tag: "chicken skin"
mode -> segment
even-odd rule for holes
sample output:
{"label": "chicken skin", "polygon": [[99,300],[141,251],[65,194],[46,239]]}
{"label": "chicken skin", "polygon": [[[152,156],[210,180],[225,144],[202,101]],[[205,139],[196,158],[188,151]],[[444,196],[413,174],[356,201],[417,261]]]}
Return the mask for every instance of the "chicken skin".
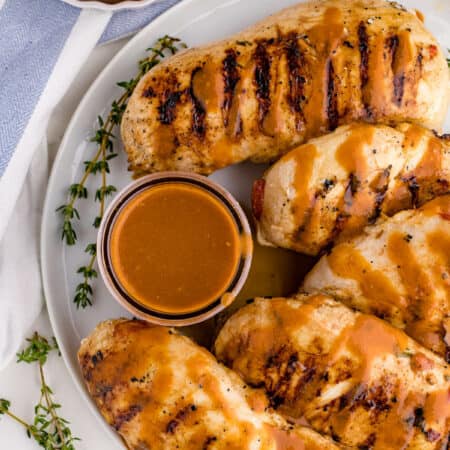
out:
{"label": "chicken skin", "polygon": [[335,242],[359,234],[366,225],[374,223],[380,215],[389,216],[403,209],[414,208],[435,197],[450,191],[450,136],[437,137],[432,131],[419,126],[405,123],[394,127],[355,123],[337,129],[333,133],[314,139],[290,152],[269,168],[263,178],[255,182],[253,193],[253,211],[257,224],[258,241],[263,244],[282,247],[315,256]]}
{"label": "chicken skin", "polygon": [[316,430],[334,437],[340,443],[360,449],[383,450],[439,450],[448,448],[450,425],[450,370],[443,360],[418,344],[401,331],[376,317],[356,312],[327,296],[319,294],[292,298],[258,299],[241,309],[225,323],[215,342],[215,352],[218,359],[240,374],[247,383],[265,388],[272,405],[282,414],[307,422]]}
{"label": "chicken skin", "polygon": [[426,347],[436,352],[450,362],[450,195],[445,195],[427,203],[417,210],[403,211],[371,227],[367,227],[361,235],[344,241],[332,249],[330,253],[322,257],[305,279],[301,289],[304,292],[323,292],[333,296],[347,305],[364,312],[374,314],[388,321],[395,326],[403,329],[409,335]]}
{"label": "chicken skin", "polygon": [[142,321],[121,319],[102,322],[82,343],[78,354],[81,370],[90,394],[107,422],[119,432],[128,449],[139,450],[324,450],[337,450],[341,447],[309,428],[289,424],[277,414],[266,411],[267,403],[263,394],[250,388],[235,374],[217,362],[211,354],[171,328],[154,327]]}
{"label": "chicken skin", "polygon": [[165,170],[182,170],[208,174],[225,166],[247,160],[255,162],[270,162],[306,140],[326,133],[340,125],[359,120],[380,123],[415,122],[431,128],[440,128],[447,108],[448,96],[448,70],[445,58],[435,39],[424,27],[420,15],[402,8],[398,3],[381,0],[315,0],[288,8],[223,41],[183,51],[157,65],[144,76],[133,93],[123,117],[121,131],[131,170],[137,175]]}

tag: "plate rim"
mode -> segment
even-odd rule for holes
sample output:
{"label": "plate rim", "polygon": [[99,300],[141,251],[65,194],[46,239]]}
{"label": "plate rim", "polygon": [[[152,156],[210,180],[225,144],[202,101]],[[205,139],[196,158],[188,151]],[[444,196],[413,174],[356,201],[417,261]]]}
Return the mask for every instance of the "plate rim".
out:
{"label": "plate rim", "polygon": [[[53,162],[45,194],[44,205],[42,211],[41,227],[39,235],[40,263],[40,269],[44,298],[53,332],[58,340],[67,333],[63,330],[64,322],[57,318],[59,308],[55,308],[58,301],[53,292],[50,272],[55,269],[55,265],[47,264],[51,259],[53,241],[49,238],[52,222],[57,217],[54,211],[53,192],[57,184],[57,169],[63,156],[63,149],[68,146],[69,137],[81,112],[95,89],[100,85],[106,74],[126,53],[129,49],[133,48],[142,35],[147,33],[149,28],[159,27],[159,23],[181,14],[193,4],[198,2],[203,4],[203,0],[183,0],[171,7],[153,20],[137,33],[115,54],[104,68],[99,73],[88,89],[82,93],[81,98],[66,127],[60,144]],[[73,359],[74,357],[65,345],[60,348],[62,358],[72,381],[83,400],[92,413],[101,424],[101,428],[108,437],[104,440],[115,444],[115,448],[123,448],[123,442],[119,434],[114,432],[103,417],[88,392],[86,387],[79,376],[80,372],[79,368]],[[202,13],[207,14],[224,5],[238,3],[246,0],[216,0],[206,3]],[[62,0],[72,5],[77,2],[79,7],[78,0]],[[139,3],[139,7],[150,3],[156,0],[151,0]],[[297,0],[298,3],[306,0]]]}

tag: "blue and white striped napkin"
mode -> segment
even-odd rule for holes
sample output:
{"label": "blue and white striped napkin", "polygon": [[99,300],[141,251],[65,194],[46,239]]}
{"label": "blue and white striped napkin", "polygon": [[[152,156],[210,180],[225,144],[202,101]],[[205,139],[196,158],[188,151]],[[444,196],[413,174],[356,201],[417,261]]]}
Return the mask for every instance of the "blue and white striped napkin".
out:
{"label": "blue and white striped napkin", "polygon": [[87,9],[81,10],[58,0],[0,0],[0,248],[0,369],[15,353],[29,327],[37,316],[42,305],[41,284],[39,270],[39,228],[43,198],[48,178],[46,131],[51,113],[63,96],[95,46],[134,33],[180,0],[159,0],[144,8],[121,11],[116,13]]}
{"label": "blue and white striped napkin", "polygon": [[0,93],[0,177],[3,176],[14,154],[47,83],[65,46],[70,46],[71,33],[78,21],[86,20],[85,16],[93,16],[92,20],[97,21],[96,26],[86,30],[87,22],[80,31],[85,48],[91,48],[97,44],[122,37],[137,31],[179,0],[166,0],[156,2],[142,9],[121,11],[115,14],[89,10],[81,14],[81,10],[64,3],[60,0],[8,0],[4,1],[0,0],[0,78],[2,82]]}

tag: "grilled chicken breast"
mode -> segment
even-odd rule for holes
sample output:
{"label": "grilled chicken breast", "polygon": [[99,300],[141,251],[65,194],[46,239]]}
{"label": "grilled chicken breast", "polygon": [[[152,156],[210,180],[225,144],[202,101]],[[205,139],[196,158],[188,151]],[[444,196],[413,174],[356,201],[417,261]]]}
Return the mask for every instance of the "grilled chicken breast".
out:
{"label": "grilled chicken breast", "polygon": [[88,338],[84,339],[78,354],[81,370],[89,391],[103,416],[120,433],[128,449],[143,450],[220,450],[284,450],[293,449],[316,450],[337,450],[339,446],[309,428],[289,425],[280,416],[265,411],[266,403],[264,395],[247,387],[239,377],[218,363],[212,355],[172,329],[152,326],[141,321],[125,320],[114,320],[101,323]]}
{"label": "grilled chicken breast", "polygon": [[427,203],[419,209],[400,212],[392,217],[364,230],[360,236],[344,241],[332,249],[330,253],[322,257],[305,279],[301,291],[310,292],[322,291],[329,294],[348,305],[366,313],[371,313],[387,320],[404,331],[422,344],[450,361],[450,195],[445,195]]}
{"label": "grilled chicken breast", "polygon": [[355,312],[325,295],[300,296],[296,299],[259,299],[240,310],[230,318],[218,335],[215,345],[216,356],[238,373],[251,385],[264,386],[273,406],[285,415],[306,420],[314,429],[332,436],[342,443],[361,449],[384,450],[423,450],[448,448],[450,425],[450,370],[443,360],[421,346],[402,332],[376,317]]}
{"label": "grilled chicken breast", "polygon": [[379,0],[320,0],[301,4],[284,10],[242,32],[222,41],[181,52],[157,65],[141,80],[130,99],[121,127],[123,141],[129,158],[129,167],[136,175],[163,170],[187,170],[206,174],[228,165],[246,160],[268,162],[310,138],[323,134],[341,125],[357,120],[390,123],[409,120],[433,128],[440,128],[447,107],[448,87],[448,67],[436,41],[424,27],[417,15],[404,9],[396,3]]}
{"label": "grilled chicken breast", "polygon": [[365,225],[373,223],[381,214],[389,216],[403,209],[416,207],[438,195],[450,191],[450,136],[439,138],[432,132],[418,125],[401,124],[394,128],[387,126],[355,123],[337,129],[332,133],[310,141],[291,151],[269,169],[261,180],[255,181],[253,192],[253,210],[257,225],[258,239],[260,243],[288,248],[314,256],[333,242],[359,233]]}

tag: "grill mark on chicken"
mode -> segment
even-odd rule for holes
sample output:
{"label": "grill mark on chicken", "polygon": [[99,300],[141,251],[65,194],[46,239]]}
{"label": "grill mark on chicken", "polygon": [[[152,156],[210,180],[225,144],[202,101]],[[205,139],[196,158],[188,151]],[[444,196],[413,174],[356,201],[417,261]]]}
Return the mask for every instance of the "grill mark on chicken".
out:
{"label": "grill mark on chicken", "polygon": [[[415,170],[408,177],[414,177],[414,182],[418,185],[415,195],[417,197],[416,202],[419,206],[423,200],[424,196],[429,195],[441,195],[447,192],[448,188],[448,182],[443,183],[439,176],[446,173],[444,163],[444,153],[441,141],[437,138],[433,136],[428,139],[427,147]],[[430,192],[428,195],[427,191],[428,189]]]}
{"label": "grill mark on chicken", "polygon": [[230,110],[232,104],[236,86],[240,78],[238,69],[237,56],[235,49],[226,49],[226,56],[222,63],[222,71],[224,83],[224,98],[222,106],[223,114],[223,122],[225,127],[228,126]]}
{"label": "grill mark on chicken", "polygon": [[417,181],[416,176],[412,176],[404,178],[401,180],[407,184],[408,191],[410,192],[411,200],[411,204],[413,208],[418,208],[420,204],[419,192],[420,186]]}
{"label": "grill mark on chicken", "polygon": [[99,362],[103,360],[104,357],[102,352],[99,350],[92,356],[91,360],[94,366],[95,367]]}
{"label": "grill mark on chicken", "polygon": [[425,436],[427,441],[430,442],[434,442],[440,439],[441,435],[437,432],[431,429],[424,431]]}
{"label": "grill mark on chicken", "polygon": [[290,356],[285,368],[284,366],[285,362],[284,349],[280,349],[278,353],[269,357],[265,365],[266,373],[266,377],[265,386],[266,384],[271,407],[272,406],[275,410],[284,403],[287,387],[288,389],[292,377],[296,371],[296,364],[298,361],[298,355],[294,353]]}
{"label": "grill mark on chicken", "polygon": [[[192,170],[207,174],[223,166],[223,158],[216,159],[212,142],[226,142],[227,164],[249,159],[258,162],[271,162],[294,146],[335,127],[335,114],[327,119],[327,91],[339,90],[338,105],[339,123],[369,119],[374,122],[396,123],[400,120],[422,123],[430,127],[439,127],[439,118],[446,95],[443,88],[447,73],[442,66],[445,61],[439,48],[433,46],[434,40],[411,13],[399,13],[387,4],[363,5],[356,1],[341,3],[328,0],[319,4],[310,20],[304,21],[299,11],[307,7],[302,5],[292,9],[292,14],[281,14],[284,25],[271,18],[266,25],[257,25],[252,33],[235,36],[211,46],[190,50],[152,69],[128,104],[122,127],[125,147],[129,155],[131,169],[141,173],[169,169],[183,169],[192,163]],[[192,69],[204,63],[213,76],[209,87],[196,95],[207,111],[205,140],[191,139],[192,121],[186,113],[190,108],[190,99],[184,95]],[[173,126],[186,155],[181,164],[174,152],[159,152],[161,128],[158,116],[162,116],[165,123],[171,123],[176,110],[180,110]],[[261,88],[256,99],[255,71],[262,76],[262,70],[255,70],[255,50],[263,55],[262,47],[266,47],[266,61],[271,68],[266,73],[270,78],[270,89]],[[279,133],[268,133],[258,125],[267,110],[276,112]],[[161,102],[152,100],[154,93],[161,99],[166,89],[182,92],[181,98],[172,97]],[[233,109],[240,109],[244,128],[238,139],[233,139],[238,115]],[[281,57],[280,79],[276,80],[274,66]],[[168,108],[169,118],[157,111],[175,103],[177,108]],[[327,67],[334,70],[334,79],[326,76]],[[277,103],[273,93],[280,93],[281,102]],[[435,106],[429,99],[439,97]],[[178,78],[173,86],[171,76]],[[332,64],[326,64],[331,54]],[[429,88],[418,90],[422,84]],[[428,90],[433,94],[425,98]],[[395,84],[393,71],[397,72]],[[420,65],[424,71],[420,77]],[[212,105],[218,110],[212,113]],[[269,43],[272,37],[275,45]]]}
{"label": "grill mark on chicken", "polygon": [[385,198],[385,195],[387,190],[388,184],[386,184],[386,186],[384,190],[376,194],[375,199],[375,203],[373,212],[368,218],[368,223],[369,225],[373,225],[377,220],[380,216],[382,211],[382,207],[381,206]]}
{"label": "grill mark on chicken", "polygon": [[316,191],[313,196],[309,206],[305,211],[303,221],[298,227],[294,234],[294,239],[297,241],[301,241],[304,233],[306,233],[311,227],[311,223],[313,216],[314,210],[316,206],[318,199],[323,191]]}
{"label": "grill mark on chicken", "polygon": [[240,113],[238,113],[236,124],[234,131],[234,137],[237,138],[241,137],[243,132],[243,122],[242,117]]}
{"label": "grill mark on chicken", "polygon": [[370,434],[364,443],[358,447],[358,450],[370,450],[375,445],[376,439],[376,433],[371,433],[373,434]]}
{"label": "grill mark on chicken", "polygon": [[344,195],[344,204],[349,207],[351,207],[353,203],[353,199],[357,192],[361,184],[361,182],[358,177],[358,175],[352,172],[349,176],[347,188]]}
{"label": "grill mark on chicken", "polygon": [[354,173],[350,173],[342,198],[341,203],[338,214],[336,216],[334,225],[331,233],[330,242],[334,242],[344,230],[347,223],[351,216],[348,211],[351,207],[353,203],[353,198],[356,193],[358,189],[358,178]]}
{"label": "grill mark on chicken", "polygon": [[444,358],[447,363],[450,363],[450,345],[449,345],[445,343],[445,347]]}
{"label": "grill mark on chicken", "polygon": [[[437,357],[427,354],[440,369],[435,373],[431,366],[423,370],[431,373],[418,374],[401,356],[408,349],[416,355],[424,350],[402,332],[371,316],[348,311],[353,318],[347,323],[324,326],[325,316],[318,314],[311,316],[310,305],[319,308],[321,296],[317,296],[300,297],[301,307],[296,300],[275,299],[268,301],[258,299],[256,304],[246,307],[229,320],[218,336],[216,343],[216,352],[220,360],[231,360],[230,368],[239,367],[244,380],[249,377],[256,381],[263,380],[265,389],[272,395],[273,380],[284,380],[281,389],[275,395],[275,403],[283,405],[281,412],[297,419],[306,417],[311,427],[334,437],[353,448],[369,448],[376,443],[376,448],[436,448],[431,446],[420,446],[424,438],[436,439],[437,433],[448,432],[446,423],[449,419],[447,368]],[[314,379],[302,382],[304,389],[298,396],[297,387],[302,367],[312,353],[316,359],[313,365],[317,372]],[[331,341],[327,349],[317,351],[313,344],[315,335],[320,335],[326,342]],[[273,367],[275,374],[269,374],[265,355],[275,355],[277,360]],[[387,371],[376,369],[386,356],[396,362],[387,365]],[[331,317],[344,307],[333,301],[334,305],[329,311]],[[295,364],[296,374],[286,376],[292,359]],[[242,348],[236,351],[236,341],[246,335]],[[427,377],[436,379],[432,388],[427,383]],[[342,384],[342,375],[352,382]],[[289,352],[284,347],[286,340],[290,342]],[[422,392],[424,382],[427,387],[428,392]],[[325,334],[321,327],[326,328]],[[298,325],[293,325],[297,319]]]}
{"label": "grill mark on chicken", "polygon": [[357,407],[361,407],[370,412],[372,416],[379,416],[380,413],[391,411],[393,402],[390,393],[390,388],[388,380],[386,380],[386,385],[378,384],[373,385],[369,388],[366,384],[359,384],[339,398],[339,411],[347,410],[348,411],[356,408]]}
{"label": "grill mark on chicken", "polygon": [[202,70],[199,66],[192,73],[190,86],[188,92],[192,105],[192,132],[199,137],[203,137],[205,134],[205,121],[206,113],[204,105],[198,100],[194,93],[193,82],[195,76],[198,72]]}
{"label": "grill mark on chicken", "polygon": [[[299,362],[299,356],[297,352],[292,352],[287,348],[283,348],[274,355],[269,356],[265,364],[266,376],[266,380],[262,383],[266,387],[271,407],[275,409],[281,406],[289,395],[289,390],[292,389],[296,391],[296,395],[299,395],[301,390],[313,377],[315,373],[314,363],[307,361],[303,364]],[[300,370],[301,376],[294,381],[293,377],[298,375]]]}
{"label": "grill mark on chicken", "polygon": [[118,432],[122,426],[126,423],[131,421],[136,415],[142,411],[142,406],[138,405],[131,405],[128,409],[122,412],[116,413],[116,415],[115,419],[113,423],[113,426]]}
{"label": "grill mark on chicken", "polygon": [[304,119],[302,104],[305,100],[304,90],[306,81],[303,71],[306,64],[304,56],[299,47],[296,33],[292,33],[286,37],[285,49],[288,66],[289,85],[288,100],[289,105],[296,115],[296,130],[301,129]]}
{"label": "grill mark on chicken", "polygon": [[195,411],[196,411],[197,408],[192,404],[186,406],[180,410],[178,412],[175,417],[175,418],[170,421],[169,422],[166,427],[166,433],[170,434],[174,434],[177,428],[180,424],[180,423],[184,421],[190,412]]}
{"label": "grill mark on chicken", "polygon": [[[336,132],[336,143],[329,147],[327,151],[337,169],[325,166],[321,162],[325,156],[321,147],[321,139],[295,148],[272,167],[264,176],[266,183],[264,190],[259,182],[256,186],[267,193],[267,197],[278,190],[279,202],[276,208],[262,200],[264,196],[255,186],[253,199],[258,223],[259,236],[263,239],[277,245],[312,254],[318,254],[341,234],[343,238],[352,237],[368,224],[373,224],[381,214],[390,216],[404,209],[416,208],[435,197],[448,193],[450,184],[448,143],[419,125],[403,124],[396,129],[359,123]],[[285,186],[293,188],[282,192],[278,187],[286,171],[282,168],[290,166],[292,171]],[[328,196],[327,185],[332,182],[334,172],[338,177],[333,194]],[[394,154],[399,158],[396,164],[388,164]],[[386,138],[380,136],[380,130],[385,130]],[[303,234],[309,221],[308,234]],[[317,153],[313,155],[313,147],[317,148]]]}
{"label": "grill mark on chicken", "polygon": [[396,61],[399,44],[399,37],[397,34],[386,39],[386,46],[388,50],[388,55],[390,59],[391,63],[391,68],[393,75],[393,101],[400,107],[402,99],[403,98],[405,77],[404,72],[397,74],[395,72]]}
{"label": "grill mark on chicken", "polygon": [[216,441],[217,441],[217,438],[214,436],[211,436],[207,437],[203,445],[202,450],[208,450],[209,446]]}
{"label": "grill mark on chicken", "polygon": [[101,383],[96,386],[94,397],[100,398],[102,402],[107,403],[108,403],[108,395],[113,392],[113,388],[111,385],[105,384],[101,384]]}
{"label": "grill mark on chicken", "polygon": [[[331,250],[332,247],[335,240],[337,239],[344,229],[349,219],[349,214],[343,211],[339,211],[335,219],[334,225],[330,234],[330,236],[329,241],[325,247],[325,251],[330,250]],[[347,187],[346,192],[348,188],[349,187]]]}
{"label": "grill mark on chicken", "polygon": [[255,68],[254,75],[254,83],[256,87],[256,96],[258,103],[258,121],[260,126],[262,126],[263,121],[269,110],[271,102],[270,95],[270,86],[271,78],[270,69],[271,61],[267,51],[267,47],[270,41],[260,41],[257,45],[254,55]]}
{"label": "grill mark on chicken", "polygon": [[410,241],[415,238],[410,234],[406,240],[402,235],[394,234],[389,238],[387,250],[392,261],[397,264],[397,270],[408,297],[408,310],[411,316],[410,323],[407,324],[406,330],[410,335],[439,353],[446,359],[446,341],[445,318],[440,314],[436,319],[435,312],[438,308],[442,307],[434,294],[435,290],[444,292],[448,292],[448,277],[450,257],[450,239],[446,231],[435,231],[428,234],[426,240],[426,247],[429,254],[434,256],[435,260],[434,264],[429,267],[423,267],[423,264],[417,256],[415,250],[410,248]]}
{"label": "grill mark on chicken", "polygon": [[368,218],[368,224],[374,224],[379,217],[382,211],[382,206],[389,186],[390,176],[392,165],[390,165],[384,169],[381,176],[379,180],[377,180],[377,185],[372,187],[375,192],[375,202],[373,212]]}
{"label": "grill mark on chicken", "polygon": [[389,50],[391,61],[391,68],[394,75],[393,82],[393,99],[397,106],[401,105],[404,93],[405,79],[406,79],[404,67],[399,70],[395,67],[398,63],[397,59],[399,58],[398,52],[399,48],[400,41],[399,36],[395,35],[388,38],[387,43]]}
{"label": "grill mark on chicken", "polygon": [[[125,448],[161,450],[180,448],[194,450],[254,448],[260,450],[277,447],[279,440],[276,433],[289,429],[295,439],[289,441],[293,448],[324,449],[333,449],[337,448],[331,441],[312,431],[301,426],[291,425],[280,416],[265,409],[267,403],[261,392],[254,391],[219,365],[212,355],[187,338],[181,336],[174,330],[161,327],[153,327],[143,322],[122,319],[100,323],[95,331],[82,342],[78,355],[82,373],[88,389],[101,413],[109,424],[115,427],[123,439]],[[105,385],[111,386],[110,394],[105,398],[97,396],[98,389]],[[91,357],[101,350],[105,358],[95,365]],[[93,371],[92,379],[86,380],[87,371]],[[270,426],[270,434],[264,431]]]}
{"label": "grill mark on chicken", "polygon": [[152,98],[156,97],[156,94],[153,88],[151,87],[147,87],[149,88],[144,89],[142,93],[142,96],[146,98]]}
{"label": "grill mark on chicken", "polygon": [[423,67],[423,49],[424,48],[420,47],[418,53],[416,64],[418,67],[420,71],[420,75],[422,73]]}
{"label": "grill mark on chicken", "polygon": [[342,167],[344,167],[349,175],[343,195],[337,206],[340,212],[337,216],[330,240],[336,239],[347,227],[349,232],[354,228],[359,228],[365,224],[368,216],[373,212],[372,206],[373,202],[371,195],[371,188],[361,184],[367,179],[369,171],[368,160],[366,152],[366,146],[370,145],[374,136],[374,132],[372,128],[368,128],[362,125],[358,125],[349,134],[346,140],[342,142],[336,151],[336,159]]}
{"label": "grill mark on chicken", "polygon": [[171,124],[175,118],[176,114],[176,107],[181,97],[181,92],[175,91],[165,90],[164,92],[162,101],[160,106],[158,106],[159,120],[162,124],[167,125]]}
{"label": "grill mark on chicken", "polygon": [[358,39],[358,47],[360,55],[360,72],[361,94],[362,101],[367,114],[368,115],[370,109],[370,105],[368,103],[365,99],[365,88],[368,82],[369,78],[369,40],[365,23],[362,20],[359,24],[357,31]]}
{"label": "grill mark on chicken", "polygon": [[333,130],[337,127],[339,118],[338,109],[337,93],[335,85],[335,73],[332,61],[329,59],[327,63],[327,104],[326,109],[328,120],[328,126],[329,130]]}
{"label": "grill mark on chicken", "polygon": [[[390,219],[384,224],[378,225],[367,235],[368,243],[367,247],[365,240],[347,241],[336,246],[325,259],[327,266],[335,276],[322,283],[314,269],[306,280],[306,290],[322,290],[334,294],[348,305],[383,318],[399,327],[426,347],[441,355],[448,361],[447,317],[450,264],[450,235],[442,213],[448,210],[449,200],[448,196],[440,196],[409,216],[404,214],[397,219]],[[351,297],[343,285],[342,279],[352,279],[356,285]],[[373,243],[378,243],[381,251],[374,255],[369,255],[363,248],[370,249]],[[414,231],[415,224],[419,224],[426,234],[422,236]],[[383,303],[387,306],[385,314],[380,314]],[[386,274],[398,280],[394,285]],[[431,259],[424,262],[424,256]]]}

